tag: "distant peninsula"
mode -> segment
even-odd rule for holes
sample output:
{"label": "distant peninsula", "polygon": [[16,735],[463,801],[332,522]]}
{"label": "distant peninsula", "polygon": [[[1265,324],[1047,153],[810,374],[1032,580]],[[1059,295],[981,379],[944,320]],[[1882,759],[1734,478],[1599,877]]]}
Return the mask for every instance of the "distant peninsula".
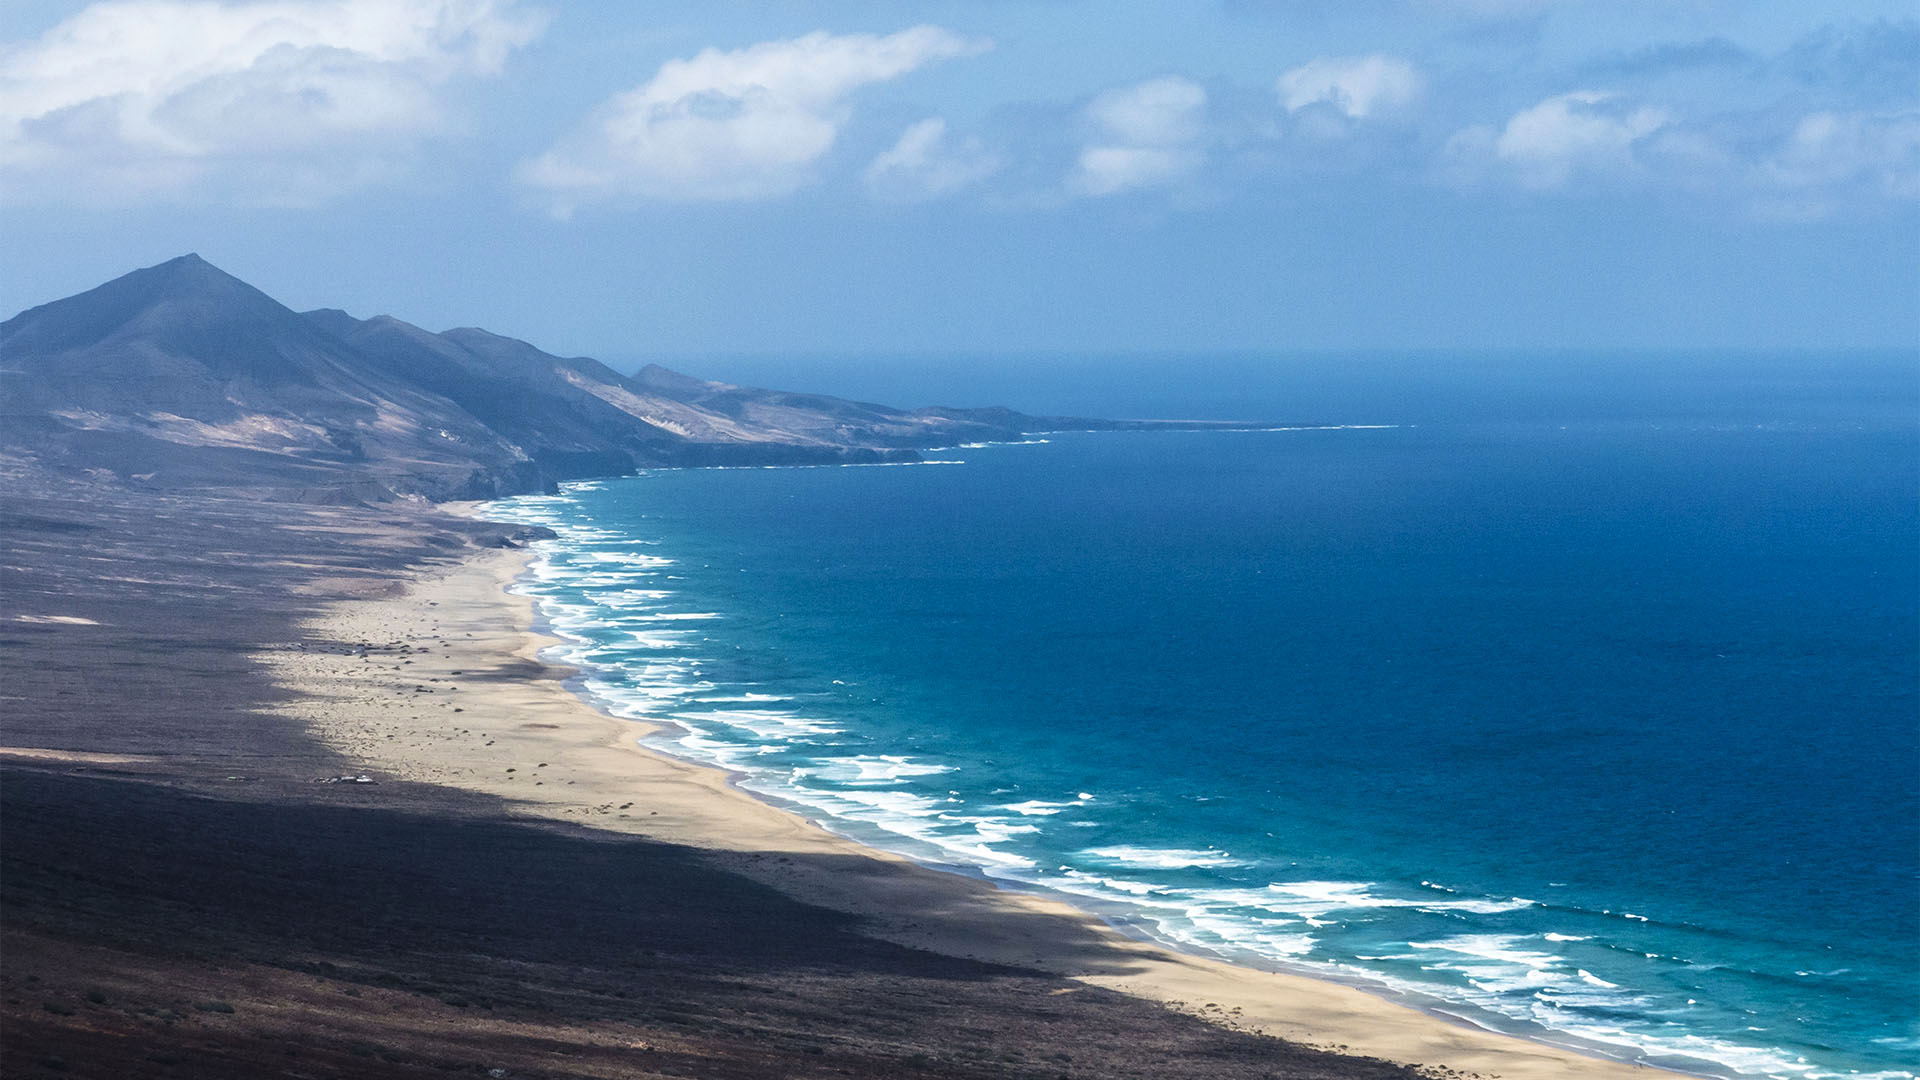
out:
{"label": "distant peninsula", "polygon": [[433,501],[473,500],[552,490],[560,481],[627,474],[646,467],[916,462],[929,447],[1012,440],[1040,431],[1235,425],[1032,416],[1005,408],[896,408],[821,395],[766,390],[707,381],[650,364],[630,378],[591,358],[560,358],[522,341],[470,327],[433,333],[390,316],[359,319],[335,308],[296,312],[195,254],[127,274],[84,293],[35,307],[0,324],[0,457],[10,467],[158,491],[237,490],[294,502],[343,503],[416,496]]}

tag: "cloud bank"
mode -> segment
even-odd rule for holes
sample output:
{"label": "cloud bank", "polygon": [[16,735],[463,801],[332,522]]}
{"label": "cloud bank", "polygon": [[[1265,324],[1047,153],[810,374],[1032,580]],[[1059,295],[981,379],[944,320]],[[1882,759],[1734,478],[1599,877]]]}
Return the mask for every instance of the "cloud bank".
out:
{"label": "cloud bank", "polygon": [[[1495,27],[1495,48],[1426,50],[1402,39],[1359,48],[1236,80],[1197,68],[1107,89],[1058,85],[1048,99],[1025,99],[999,83],[1032,54],[963,70],[984,77],[944,117],[897,110],[885,130],[854,122],[856,107],[912,73],[990,48],[989,41],[930,25],[887,34],[818,32],[731,49],[712,47],[636,71],[608,53],[580,72],[596,97],[628,85],[585,114],[545,115],[542,80],[499,132],[478,130],[473,83],[496,76],[547,24],[531,0],[102,0],[29,40],[0,45],[0,205],[222,203],[317,206],[369,185],[419,176],[452,137],[495,137],[492,155],[519,164],[477,182],[512,185],[561,216],[590,204],[745,202],[778,198],[820,180],[886,204],[976,198],[983,206],[1045,208],[1126,195],[1214,205],[1321,189],[1381,192],[1444,183],[1473,198],[1643,197],[1664,191],[1703,211],[1790,221],[1899,212],[1920,198],[1920,22],[1909,19],[1822,25],[1770,53],[1720,37],[1659,41],[1575,61],[1544,56],[1532,36]],[[1450,12],[1551,14],[1562,0],[1393,0]],[[551,64],[597,27],[583,22],[538,58]],[[1147,41],[1138,60],[1150,71],[1162,50]]]}
{"label": "cloud bank", "polygon": [[449,128],[440,88],[455,77],[496,75],[511,52],[541,34],[545,16],[516,8],[511,0],[286,0],[228,5],[178,0],[113,0],[92,5],[32,41],[0,49],[0,199],[10,202],[69,201],[124,203],[213,195],[252,203],[313,203],[404,168],[423,140]]}
{"label": "cloud bank", "polygon": [[850,96],[863,87],[896,79],[933,62],[983,52],[990,44],[932,26],[921,26],[888,35],[815,33],[729,51],[710,48],[689,59],[668,61],[644,85],[610,99],[551,149],[521,165],[521,182],[550,195],[555,210],[564,214],[580,203],[612,198],[706,201],[763,199],[787,194],[813,179],[813,166],[832,148],[851,114]]}

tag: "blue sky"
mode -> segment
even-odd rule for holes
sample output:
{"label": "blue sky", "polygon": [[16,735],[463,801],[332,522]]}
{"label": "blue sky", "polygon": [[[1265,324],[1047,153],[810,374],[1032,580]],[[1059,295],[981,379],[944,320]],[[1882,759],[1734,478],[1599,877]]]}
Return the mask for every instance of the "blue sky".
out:
{"label": "blue sky", "polygon": [[1920,341],[1920,26],[1909,4],[1619,0],[1315,0],[533,3],[510,0],[270,0],[258,3],[9,1],[0,14],[0,308],[7,314],[191,249],[295,306],[393,314],[435,329],[472,324],[615,362],[708,353],[868,354],[1259,349],[1907,345]]}

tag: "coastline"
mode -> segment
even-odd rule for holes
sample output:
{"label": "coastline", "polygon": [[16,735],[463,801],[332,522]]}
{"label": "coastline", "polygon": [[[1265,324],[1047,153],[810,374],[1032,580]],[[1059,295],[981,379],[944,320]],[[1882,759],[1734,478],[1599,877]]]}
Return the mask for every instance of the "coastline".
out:
{"label": "coastline", "polygon": [[[99,1078],[188,1075],[213,1080],[289,1074],[317,1077],[492,1075],[544,1080],[847,1078],[869,1080],[1098,1077],[1119,1080],[1414,1080],[1415,1071],[1382,1061],[1278,1043],[1035,969],[965,960],[883,941],[854,917],[793,898],[727,866],[755,861],[570,820],[563,805],[542,817],[469,784],[406,782],[370,760],[425,757],[397,746],[456,734],[429,719],[428,701],[476,713],[504,687],[530,685],[617,747],[620,730],[562,691],[559,676],[513,657],[519,626],[510,601],[482,574],[459,691],[424,664],[440,642],[336,639],[316,623],[334,605],[392,596],[412,614],[435,614],[406,589],[502,548],[501,530],[416,503],[339,507],[51,485],[0,498],[15,557],[0,569],[0,623],[11,627],[6,655],[6,714],[0,756],[0,951],[0,1046],[23,1073]],[[756,873],[776,874],[788,858],[833,881],[867,858],[761,852]],[[351,758],[319,743],[301,717],[319,708],[348,733],[381,744]],[[335,658],[306,664],[322,697],[301,705],[277,674],[276,655]],[[602,755],[626,774],[638,758],[621,748]],[[556,729],[543,729],[523,750],[547,753]],[[515,725],[550,719],[510,710]],[[443,700],[479,686],[475,702]]]}
{"label": "coastline", "polygon": [[308,627],[313,637],[370,649],[276,651],[256,657],[295,698],[277,708],[375,778],[429,783],[500,797],[515,817],[583,825],[698,849],[709,860],[801,901],[859,917],[863,934],[948,956],[1030,968],[1153,1001],[1227,1027],[1334,1052],[1507,1078],[1650,1076],[1665,1070],[1600,1058],[1468,1025],[1334,981],[1252,968],[1170,949],[1129,936],[1095,916],[1053,898],[1002,889],[988,880],[936,869],[850,840],[739,789],[718,769],[672,758],[638,745],[649,725],[606,715],[567,686],[571,670],[546,664],[539,655],[558,640],[540,632],[534,600],[507,591],[532,558],[527,550],[492,550],[412,572],[396,595],[330,604]]}

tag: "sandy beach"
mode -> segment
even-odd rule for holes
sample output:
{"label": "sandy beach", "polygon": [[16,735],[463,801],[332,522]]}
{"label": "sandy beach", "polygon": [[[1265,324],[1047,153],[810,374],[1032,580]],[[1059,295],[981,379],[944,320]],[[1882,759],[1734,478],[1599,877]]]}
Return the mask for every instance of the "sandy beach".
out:
{"label": "sandy beach", "polygon": [[531,601],[505,591],[529,557],[496,527],[420,504],[332,507],[61,488],[0,499],[12,544],[0,574],[7,679],[1,684],[0,1019],[7,1075],[81,1077],[643,1077],[1072,1078],[1392,1080],[1465,1074],[1513,1079],[1660,1075],[1450,1023],[1346,987],[1184,956],[1129,938],[1068,906],[860,846],[731,787],[725,774],[641,749],[642,726],[600,713],[567,688],[568,670],[546,664]]}
{"label": "sandy beach", "polygon": [[417,571],[391,596],[333,602],[307,623],[305,647],[264,652],[254,657],[293,695],[275,708],[302,724],[369,781],[431,784],[495,796],[514,818],[584,826],[694,848],[711,864],[773,887],[791,898],[857,917],[862,934],[951,957],[1029,968],[1169,1006],[1216,1025],[1344,1054],[1512,1080],[1555,1077],[1611,1078],[1662,1073],[1456,1024],[1336,983],[1252,969],[1174,952],[1129,938],[1094,917],[1051,899],[1000,890],[984,880],[943,872],[853,842],[731,787],[724,773],[645,750],[635,742],[648,728],[595,710],[564,685],[571,671],[542,662],[542,651],[557,642],[538,633],[532,601],[506,591],[530,558],[526,550],[498,550]]}
{"label": "sandy beach", "polygon": [[525,605],[497,588],[518,563],[501,530],[415,502],[328,506],[63,483],[0,493],[8,556],[0,561],[0,914],[0,1063],[8,1076],[78,1078],[438,1077],[944,1080],[1266,1080],[1411,1080],[1407,1066],[1262,1037],[1028,964],[997,964],[895,943],[888,934],[985,956],[1079,956],[1088,973],[1124,979],[1142,968],[1075,921],[1010,922],[990,891],[841,844],[794,818],[730,793],[719,776],[631,750],[632,728],[584,708],[534,656]]}

